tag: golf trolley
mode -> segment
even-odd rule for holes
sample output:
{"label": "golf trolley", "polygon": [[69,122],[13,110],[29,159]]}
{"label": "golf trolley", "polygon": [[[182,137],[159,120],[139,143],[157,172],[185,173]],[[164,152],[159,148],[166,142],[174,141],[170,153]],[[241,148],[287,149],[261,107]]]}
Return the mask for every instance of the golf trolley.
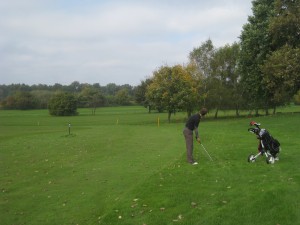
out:
{"label": "golf trolley", "polygon": [[260,128],[260,124],[255,122],[256,121],[251,121],[250,124],[251,126],[255,126],[248,129],[248,131],[256,135],[259,140],[258,150],[259,152],[257,155],[251,154],[248,156],[248,162],[255,162],[257,157],[265,155],[266,157],[266,162],[269,164],[273,164],[277,159],[278,161],[278,155],[280,151],[280,145],[279,141],[272,137],[270,133],[265,129]]}

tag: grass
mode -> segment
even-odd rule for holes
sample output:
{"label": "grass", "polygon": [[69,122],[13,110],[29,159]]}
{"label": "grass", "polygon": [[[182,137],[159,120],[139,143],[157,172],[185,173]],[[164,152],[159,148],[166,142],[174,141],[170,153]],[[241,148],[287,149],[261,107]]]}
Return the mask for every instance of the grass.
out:
{"label": "grass", "polygon": [[[168,124],[166,115],[156,113],[148,114],[146,109],[138,107],[99,108],[95,116],[90,115],[90,110],[80,110],[80,116],[72,117],[50,117],[47,111],[42,110],[30,111],[0,111],[0,211],[1,225],[24,224],[80,224],[120,224],[125,225],[162,224],[225,225],[229,224],[274,225],[300,224],[299,190],[300,186],[299,155],[299,137],[300,113],[283,113],[290,112],[290,108],[275,116],[254,118],[282,143],[281,160],[273,165],[267,165],[262,157],[255,163],[248,164],[247,157],[250,153],[256,153],[257,141],[254,135],[247,132],[248,125],[251,118],[246,117],[215,120],[209,118],[214,116],[210,114],[200,125],[200,132],[203,143],[213,158],[212,163],[199,146],[195,143],[195,156],[199,161],[199,166],[192,166],[186,163],[184,142],[182,131],[186,114],[178,113],[171,119],[175,122]],[[68,123],[71,123],[71,135],[68,134]]]}

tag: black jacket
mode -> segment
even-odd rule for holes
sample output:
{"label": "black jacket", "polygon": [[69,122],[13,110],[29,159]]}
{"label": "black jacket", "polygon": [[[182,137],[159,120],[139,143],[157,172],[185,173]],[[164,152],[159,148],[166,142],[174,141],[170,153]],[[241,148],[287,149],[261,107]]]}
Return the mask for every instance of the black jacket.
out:
{"label": "black jacket", "polygon": [[198,128],[200,121],[201,117],[199,113],[196,114],[191,116],[186,123],[186,127],[191,130],[194,131],[192,130],[198,129]]}

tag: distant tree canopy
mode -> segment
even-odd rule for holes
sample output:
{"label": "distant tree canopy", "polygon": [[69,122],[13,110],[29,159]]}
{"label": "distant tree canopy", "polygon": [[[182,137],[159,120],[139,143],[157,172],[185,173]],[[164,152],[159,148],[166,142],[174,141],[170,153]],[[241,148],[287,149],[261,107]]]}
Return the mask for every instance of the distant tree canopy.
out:
{"label": "distant tree canopy", "polygon": [[91,108],[91,113],[95,115],[97,107],[123,105],[129,105],[134,104],[135,98],[135,88],[129,85],[123,85],[109,84],[105,86],[101,86],[97,83],[92,85],[85,83],[80,83],[75,81],[68,85],[62,85],[58,84],[52,85],[33,85],[31,86],[23,84],[0,85],[0,108],[5,109],[20,109],[24,110],[29,109],[47,109],[49,101],[57,92],[64,92],[72,94],[77,99],[78,107],[87,108]]}
{"label": "distant tree canopy", "polygon": [[21,110],[32,109],[36,108],[36,104],[38,100],[30,93],[25,91],[17,91],[12,95],[7,97],[2,103],[3,106],[8,109],[19,109]]}

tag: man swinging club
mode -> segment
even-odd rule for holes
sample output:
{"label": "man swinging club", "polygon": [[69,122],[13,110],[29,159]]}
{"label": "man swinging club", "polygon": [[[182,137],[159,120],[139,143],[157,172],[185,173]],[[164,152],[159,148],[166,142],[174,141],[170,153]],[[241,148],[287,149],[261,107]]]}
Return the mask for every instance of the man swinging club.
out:
{"label": "man swinging club", "polygon": [[183,132],[184,138],[185,136],[186,145],[187,157],[187,161],[193,165],[197,165],[199,163],[193,160],[193,130],[195,133],[196,139],[198,143],[201,143],[199,135],[198,128],[201,118],[202,118],[207,114],[207,110],[206,108],[202,108],[197,114],[191,116],[186,123]]}

